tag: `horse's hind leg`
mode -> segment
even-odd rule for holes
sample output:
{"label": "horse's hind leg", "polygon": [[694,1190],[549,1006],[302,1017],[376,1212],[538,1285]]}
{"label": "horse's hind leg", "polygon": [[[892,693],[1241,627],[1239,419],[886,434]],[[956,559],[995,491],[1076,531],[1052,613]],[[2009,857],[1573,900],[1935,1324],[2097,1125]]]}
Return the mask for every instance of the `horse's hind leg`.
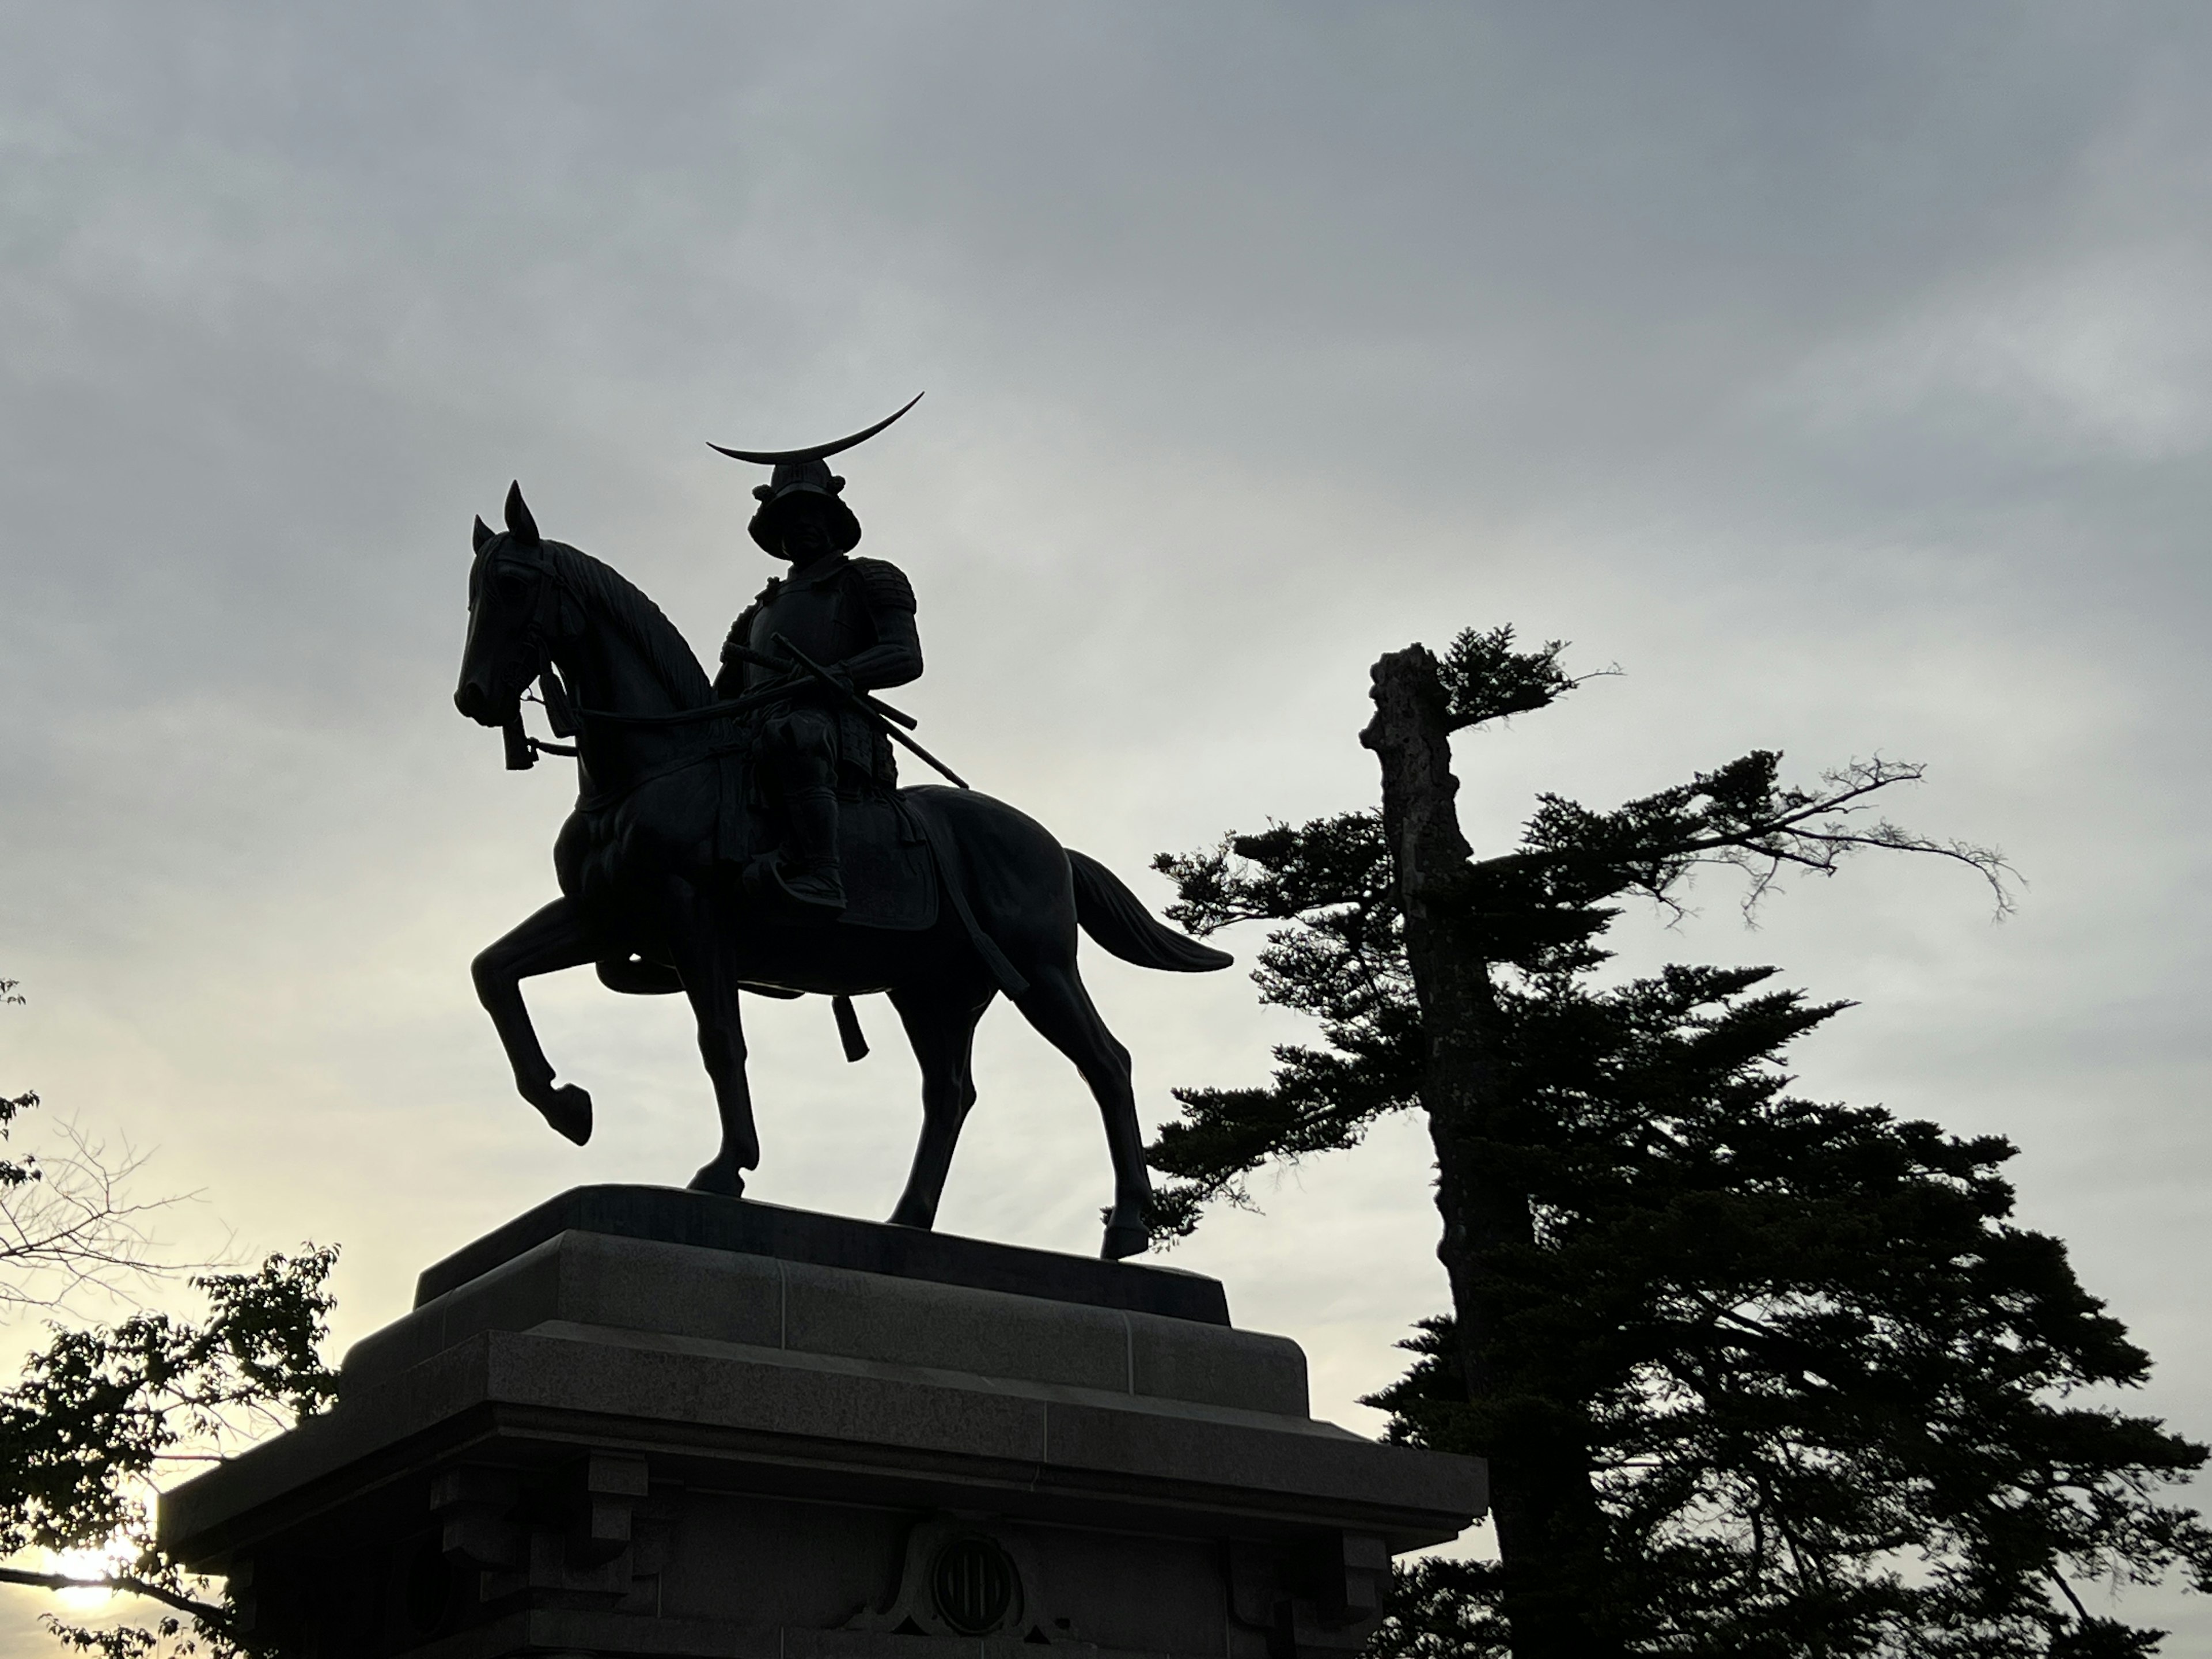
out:
{"label": "horse's hind leg", "polygon": [[921,1073],[924,1121],[907,1185],[890,1219],[894,1224],[928,1229],[933,1223],[961,1127],[976,1097],[972,1079],[972,1047],[975,1027],[996,991],[988,984],[953,989],[900,986],[889,994],[902,1021]]}
{"label": "horse's hind leg", "polygon": [[519,1091],[561,1134],[580,1146],[588,1141],[593,1126],[590,1095],[575,1085],[554,1086],[554,1070],[543,1051],[520,990],[520,980],[589,963],[596,955],[574,904],[565,897],[553,901],[479,953],[471,969],[480,1000],[491,1017],[513,1067]]}
{"label": "horse's hind leg", "polygon": [[1115,1202],[1107,1219],[1101,1255],[1110,1261],[1136,1254],[1147,1248],[1146,1218],[1151,1193],[1131,1079],[1130,1055],[1103,1024],[1071,962],[1036,968],[1028,990],[1016,1004],[1032,1025],[1077,1066],[1101,1108],[1115,1178]]}

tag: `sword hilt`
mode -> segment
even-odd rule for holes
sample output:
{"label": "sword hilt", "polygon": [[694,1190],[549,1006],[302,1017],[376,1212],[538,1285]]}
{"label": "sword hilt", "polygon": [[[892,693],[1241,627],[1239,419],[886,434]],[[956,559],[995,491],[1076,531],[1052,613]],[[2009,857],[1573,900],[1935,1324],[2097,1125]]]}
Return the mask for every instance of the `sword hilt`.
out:
{"label": "sword hilt", "polygon": [[733,652],[743,660],[788,672],[793,664],[838,694],[856,702],[873,714],[910,730],[918,728],[918,720],[869,694],[839,679],[833,671],[817,663],[800,651],[782,633],[775,634],[773,641],[790,656],[788,663],[738,646]]}

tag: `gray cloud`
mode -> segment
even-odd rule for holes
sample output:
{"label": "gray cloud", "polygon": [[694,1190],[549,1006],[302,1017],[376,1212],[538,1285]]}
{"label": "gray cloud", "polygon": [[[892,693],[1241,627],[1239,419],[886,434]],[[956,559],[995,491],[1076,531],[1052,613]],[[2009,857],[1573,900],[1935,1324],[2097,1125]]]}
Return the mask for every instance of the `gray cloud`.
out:
{"label": "gray cloud", "polygon": [[[1632,671],[1463,753],[1470,832],[1495,845],[1545,787],[1609,800],[1761,744],[1812,766],[1879,748],[1935,763],[1913,822],[2006,844],[2033,884],[2005,927],[1954,873],[1870,866],[1784,896],[1746,936],[1723,886],[1679,929],[1632,920],[1624,960],[1756,959],[1862,1006],[1799,1055],[1807,1087],[2018,1137],[2027,1219],[2069,1237],[2090,1280],[2164,1361],[2152,1401],[2195,1432],[2212,1423],[2199,1260],[2207,1253],[2204,672],[2211,379],[2205,17],[2192,7],[1603,5],[1493,6],[7,8],[0,26],[0,963],[36,997],[7,1022],[9,1077],[160,1152],[155,1171],[257,1244],[341,1238],[346,1337],[392,1315],[421,1263],[564,1183],[684,1174],[710,1133],[677,1013],[556,982],[538,1000],[558,1062],[600,1093],[602,1138],[577,1154],[515,1102],[465,980],[468,956],[547,895],[560,778],[501,773],[495,740],[451,714],[468,522],[519,476],[548,530],[621,564],[707,648],[765,571],[739,529],[755,475],[704,450],[842,431],[928,387],[917,416],[847,465],[873,550],[915,574],[932,668],[908,701],[962,769],[1133,876],[1151,850],[1369,799],[1364,669],[1382,648],[1504,619]],[[1330,1413],[1393,1371],[1389,1340],[1438,1302],[1417,1125],[1287,1178],[1262,1218],[1224,1217],[1186,1258],[1228,1278],[1240,1316],[1307,1341]],[[843,1068],[818,1007],[757,1016],[767,1197],[871,1213],[888,1206],[915,1116],[911,1070],[880,1012],[878,1057]],[[948,1226],[1084,1249],[1106,1179],[1093,1115],[1072,1073],[1003,1012],[985,1024],[980,1134],[953,1178]],[[1291,1025],[1235,976],[1174,981],[1087,964],[1156,1115],[1170,1084],[1252,1078]]]}

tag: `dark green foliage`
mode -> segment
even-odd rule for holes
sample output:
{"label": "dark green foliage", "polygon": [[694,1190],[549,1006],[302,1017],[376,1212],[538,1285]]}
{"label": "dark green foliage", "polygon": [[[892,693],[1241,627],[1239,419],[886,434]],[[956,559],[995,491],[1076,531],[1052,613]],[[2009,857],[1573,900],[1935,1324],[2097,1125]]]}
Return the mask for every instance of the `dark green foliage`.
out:
{"label": "dark green foliage", "polygon": [[1785,786],[1779,781],[1780,754],[1758,750],[1692,781],[1631,802],[1610,812],[1595,812],[1555,795],[1544,795],[1527,827],[1522,850],[1493,866],[1531,865],[1544,872],[1553,902],[1636,893],[1665,902],[1700,865],[1734,866],[1749,876],[1744,907],[1753,908],[1787,869],[1832,876],[1848,854],[1869,848],[1933,854],[1968,865],[1986,878],[2001,912],[2010,908],[2002,858],[1990,848],[1917,836],[1883,818],[1868,825],[1855,821],[1878,792],[1922,779],[1924,768],[1882,759],[1851,763],[1823,774],[1815,787]]}
{"label": "dark green foliage", "polygon": [[1419,1031],[1378,821],[1371,814],[1353,814],[1231,839],[1207,854],[1154,860],[1177,882],[1180,901],[1168,913],[1178,924],[1200,933],[1255,916],[1299,915],[1302,924],[1273,933],[1255,976],[1264,1000],[1314,1014],[1321,1020],[1328,1050],[1288,1045],[1273,1051],[1279,1069],[1273,1086],[1244,1090],[1177,1089],[1183,1119],[1165,1127],[1149,1157],[1157,1169],[1189,1179],[1162,1184],[1151,1212],[1155,1231],[1171,1237],[1188,1233],[1206,1200],[1246,1201],[1242,1177],[1267,1161],[1351,1146],[1376,1115],[1416,1103],[1419,1075],[1414,1045]]}
{"label": "dark green foliage", "polygon": [[[165,1652],[189,1655],[201,1650],[201,1642],[185,1633],[185,1620],[172,1614],[147,1626],[127,1625],[105,1628],[69,1624],[50,1619],[48,1624],[64,1648],[76,1652],[102,1656],[102,1659],[149,1659]],[[234,1650],[218,1638],[211,1644],[210,1651],[218,1654]]]}
{"label": "dark green foliage", "polygon": [[[0,1191],[19,1187],[39,1179],[35,1158],[20,1160],[0,1156]],[[0,1097],[0,1143],[9,1139],[12,1125],[20,1115],[33,1109],[40,1103],[36,1092],[27,1091],[16,1097]],[[17,992],[18,981],[0,978],[0,1006],[21,1004],[25,999]]]}
{"label": "dark green foliage", "polygon": [[1550,641],[1534,653],[1514,649],[1515,630],[1508,625],[1485,633],[1463,629],[1437,666],[1437,682],[1444,703],[1447,728],[1455,730],[1544,708],[1583,682],[1565,672],[1558,660],[1566,648],[1566,641]]}
{"label": "dark green foliage", "polygon": [[[20,1382],[0,1393],[0,1563],[34,1550],[128,1557],[128,1565],[97,1578],[0,1565],[0,1581],[53,1590],[91,1581],[162,1609],[151,1621],[95,1627],[46,1619],[66,1648],[118,1659],[206,1651],[217,1656],[246,1651],[228,1618],[155,1542],[149,1504],[156,1480],[324,1409],[335,1397],[335,1378],[319,1355],[332,1302],[325,1285],[337,1251],[311,1247],[298,1255],[270,1255],[252,1272],[203,1273],[188,1280],[208,1304],[198,1323],[144,1310],[110,1325],[51,1326],[47,1345],[24,1361]],[[88,1286],[114,1291],[122,1281],[102,1273],[114,1267],[150,1282],[178,1273],[143,1259],[132,1219],[143,1210],[119,1195],[117,1171],[100,1162],[96,1148],[76,1138],[61,1165],[42,1165],[35,1156],[0,1159],[0,1304],[63,1306],[63,1297],[38,1294],[41,1274],[59,1281],[64,1296]],[[28,1093],[0,1100],[0,1141],[38,1099]],[[12,981],[0,981],[0,1000],[20,1002]],[[56,1202],[40,1207],[37,1195],[52,1188]]]}
{"label": "dark green foliage", "polygon": [[1367,1650],[1382,1659],[1506,1659],[1510,1651],[1507,1633],[1496,1608],[1495,1565],[1481,1561],[1427,1557],[1395,1565],[1389,1608]]}
{"label": "dark green foliage", "polygon": [[[1637,894],[1666,902],[1700,863],[1745,868],[1753,902],[1786,866],[1827,872],[1862,846],[1933,852],[1972,864],[2002,891],[1996,854],[1854,821],[1870,797],[1918,769],[1875,762],[1794,789],[1763,751],[1607,813],[1542,797],[1517,849],[1438,876],[1451,939],[1486,969],[1480,1109],[1455,1126],[1454,1150],[1534,1219],[1524,1235],[1460,1224],[1480,1245],[1454,1268],[1455,1293],[1480,1320],[1427,1322],[1410,1376],[1379,1397],[1400,1439],[1490,1456],[1501,1504],[1524,1479],[1595,1496],[1595,1544],[1536,1561],[1414,1563],[1374,1649],[1425,1659],[1510,1652],[1503,1607],[1531,1590],[1577,1608],[1593,1650],[1687,1656],[2115,1656],[2152,1652],[2157,1635],[2087,1615],[2068,1581],[2153,1581],[2177,1571],[2212,1589],[2212,1532],[2156,1491],[2201,1467],[2206,1450],[2109,1401],[2146,1376],[2148,1358],[2074,1278],[2061,1243],[2014,1223],[2005,1143],[1793,1096],[1779,1059],[1789,1043],[1841,1010],[1771,986],[1771,969],[1678,968],[1623,985],[1597,982],[1613,900]],[[1265,999],[1316,1016],[1323,1046],[1279,1048],[1273,1083],[1258,1089],[1178,1091],[1183,1110],[1151,1151],[1167,1182],[1163,1233],[1187,1233],[1208,1200],[1244,1201],[1248,1176],[1271,1163],[1355,1145],[1377,1115],[1421,1103],[1429,1055],[1381,815],[1358,812],[1231,839],[1208,853],[1158,861],[1181,889],[1176,919],[1200,933],[1249,918],[1275,921],[1257,974]],[[1543,706],[1571,686],[1553,646],[1520,654],[1506,632],[1464,635],[1436,668],[1437,718],[1449,730]]]}
{"label": "dark green foliage", "polygon": [[[21,1158],[0,1156],[0,1190],[17,1188],[39,1180],[40,1175],[35,1157]],[[40,1103],[35,1092],[27,1091],[17,1097],[0,1097],[0,1142],[7,1139],[15,1120],[22,1113],[35,1109]]]}
{"label": "dark green foliage", "polygon": [[[196,1323],[149,1311],[110,1326],[55,1330],[46,1347],[26,1360],[21,1382],[0,1395],[0,1559],[34,1547],[59,1551],[129,1547],[136,1559],[114,1582],[178,1608],[207,1613],[201,1633],[228,1651],[220,1610],[196,1601],[185,1576],[155,1547],[149,1505],[152,1481],[183,1462],[200,1462],[267,1428],[285,1426],[324,1408],[335,1396],[335,1379],[318,1355],[331,1302],[325,1285],[337,1253],[321,1248],[294,1256],[270,1255],[255,1272],[202,1275],[190,1282],[208,1298],[208,1317]],[[142,1626],[112,1632],[55,1626],[71,1645],[117,1654],[151,1652],[179,1628],[173,1619],[166,1629]]]}
{"label": "dark green foliage", "polygon": [[1391,1410],[1396,1437],[1464,1451],[1498,1443],[1535,1407],[1573,1413],[1603,1499],[1619,1613],[1637,1651],[1706,1654],[2044,1655],[2080,1624],[2052,1606],[2053,1578],[2154,1577],[2171,1565],[2212,1565],[2212,1538],[2191,1514],[2147,1501],[2146,1486],[2194,1471],[2206,1453],[2148,1419],[2067,1400],[2075,1389],[2142,1382],[2148,1359],[2075,1280],[2058,1241],[2013,1225],[2002,1140],[1947,1138],[1933,1125],[1794,1098],[1768,1058],[1778,1043],[1833,1012],[1787,994],[1747,994],[1763,974],[1676,971],[1606,993],[1555,984],[1515,1000],[1512,1096],[1532,1103],[1529,1140],[1511,1149],[1535,1191],[1545,1227],[1539,1248],[1498,1254],[1485,1267],[1507,1317],[1499,1343],[1521,1398],[1469,1401],[1449,1318],[1428,1322],[1410,1376],[1370,1402]]}
{"label": "dark green foliage", "polygon": [[60,1551],[145,1531],[144,1482],[175,1453],[191,1453],[261,1422],[276,1425],[313,1413],[334,1397],[334,1380],[315,1352],[331,1303],[324,1285],[336,1252],[322,1249],[294,1258],[273,1254],[253,1273],[202,1276],[191,1282],[209,1298],[210,1317],[198,1324],[144,1311],[109,1327],[56,1330],[48,1346],[26,1361],[21,1382],[0,1395],[0,1554],[36,1547]]}

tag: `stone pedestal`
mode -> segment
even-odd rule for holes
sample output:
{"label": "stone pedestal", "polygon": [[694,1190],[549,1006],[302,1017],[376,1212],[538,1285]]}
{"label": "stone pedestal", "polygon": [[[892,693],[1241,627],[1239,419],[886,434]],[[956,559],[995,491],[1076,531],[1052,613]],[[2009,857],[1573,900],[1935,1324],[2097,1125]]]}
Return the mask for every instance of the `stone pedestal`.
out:
{"label": "stone pedestal", "polygon": [[416,1310],[355,1346],[335,1411],[168,1492],[159,1517],[164,1544],[201,1569],[229,1572],[262,1637],[301,1659],[486,1659],[526,1653],[916,1659],[1045,1645],[1091,1654],[1305,1659],[1354,1652],[1374,1624],[1391,1553],[1451,1539],[1484,1509],[1480,1462],[1374,1443],[1308,1416],[1304,1356],[1292,1341],[1232,1328],[1218,1282],[1170,1269],[1089,1261],[663,1189],[596,1187],[558,1198],[424,1273]]}

